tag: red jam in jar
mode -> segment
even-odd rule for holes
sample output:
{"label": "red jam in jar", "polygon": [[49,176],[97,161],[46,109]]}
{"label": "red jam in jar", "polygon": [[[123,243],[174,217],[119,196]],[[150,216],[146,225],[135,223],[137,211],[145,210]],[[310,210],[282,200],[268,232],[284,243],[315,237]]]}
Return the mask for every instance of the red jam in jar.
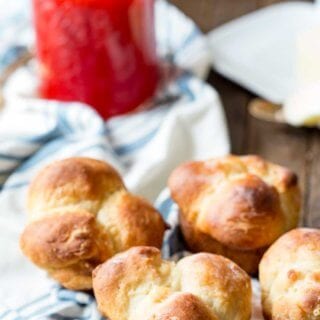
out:
{"label": "red jam in jar", "polygon": [[65,101],[79,101],[84,102],[92,106],[105,118],[131,111],[153,95],[157,87],[159,79],[158,61],[156,53],[154,22],[154,0],[33,0],[33,5],[37,44],[37,53],[40,64],[39,70],[40,76],[40,83],[39,92],[41,97]]}

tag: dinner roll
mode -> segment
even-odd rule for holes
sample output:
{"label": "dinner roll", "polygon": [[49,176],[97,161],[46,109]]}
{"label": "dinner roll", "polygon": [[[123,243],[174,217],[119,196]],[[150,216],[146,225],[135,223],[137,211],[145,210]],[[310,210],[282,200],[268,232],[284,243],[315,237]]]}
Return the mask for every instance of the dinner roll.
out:
{"label": "dinner roll", "polygon": [[108,163],[88,158],[72,158],[55,162],[47,166],[38,174],[30,185],[27,204],[28,218],[28,223],[21,236],[20,245],[23,252],[34,263],[45,270],[66,288],[77,290],[92,289],[92,271],[96,266],[112,256],[133,246],[146,245],[161,247],[165,224],[159,213],[145,200],[132,194],[127,191],[119,174]]}
{"label": "dinner roll", "polygon": [[300,194],[297,182],[297,176],[290,170],[268,162],[256,156],[226,156],[226,157],[205,161],[190,162],[182,165],[173,171],[169,179],[169,186],[172,197],[179,207],[181,228],[185,239],[190,249],[195,252],[204,251],[223,255],[233,260],[250,274],[257,273],[259,262],[264,252],[280,235],[297,226],[300,208]]}
{"label": "dinner roll", "polygon": [[290,231],[277,240],[267,251],[260,262],[259,273],[262,291],[262,298],[263,308],[266,319],[271,320],[320,320],[320,230],[303,228]]}
{"label": "dinner roll", "polygon": [[251,311],[251,285],[249,276],[239,267],[228,259],[214,254],[202,253],[184,258],[177,263],[162,260],[159,249],[151,247],[136,247],[117,255],[96,268],[93,274],[93,287],[99,310],[110,320],[135,320],[139,319],[152,320],[249,320]]}

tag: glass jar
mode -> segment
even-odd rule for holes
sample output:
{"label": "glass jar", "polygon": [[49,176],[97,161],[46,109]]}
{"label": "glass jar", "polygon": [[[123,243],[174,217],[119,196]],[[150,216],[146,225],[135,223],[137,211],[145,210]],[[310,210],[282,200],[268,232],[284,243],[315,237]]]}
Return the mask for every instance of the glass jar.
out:
{"label": "glass jar", "polygon": [[34,18],[36,33],[40,80],[39,95],[45,98],[67,101],[79,101],[87,103],[93,107],[105,118],[128,112],[134,109],[155,93],[159,80],[158,60],[156,53],[154,22],[154,0],[33,0]]}

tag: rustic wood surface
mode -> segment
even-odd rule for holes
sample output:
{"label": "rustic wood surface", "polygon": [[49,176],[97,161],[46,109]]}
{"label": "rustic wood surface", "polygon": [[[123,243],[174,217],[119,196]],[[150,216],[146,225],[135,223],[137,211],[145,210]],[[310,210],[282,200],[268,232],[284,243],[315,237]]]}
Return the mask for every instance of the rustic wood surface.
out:
{"label": "rustic wood surface", "polygon": [[[315,226],[320,227],[320,130],[314,129],[300,129],[282,125],[268,123],[254,119],[248,114],[247,107],[254,95],[212,71],[208,80],[220,93],[224,106],[228,122],[233,154],[258,154],[270,160],[293,169],[299,175],[300,183],[303,193],[304,202],[303,207],[303,224],[307,226]],[[276,0],[170,0],[195,21],[204,32],[208,31],[239,16],[274,3],[282,1]]]}

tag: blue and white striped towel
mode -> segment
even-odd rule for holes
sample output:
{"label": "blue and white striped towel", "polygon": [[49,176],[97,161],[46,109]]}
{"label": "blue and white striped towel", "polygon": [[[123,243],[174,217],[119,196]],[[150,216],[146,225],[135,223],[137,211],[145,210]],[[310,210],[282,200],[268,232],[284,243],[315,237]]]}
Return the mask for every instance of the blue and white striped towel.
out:
{"label": "blue and white striped towel", "polygon": [[[129,189],[154,201],[161,189],[165,186],[168,175],[180,162],[226,154],[229,150],[229,143],[223,114],[219,98],[214,89],[192,74],[204,75],[208,69],[207,50],[205,40],[194,24],[175,8],[159,0],[156,8],[158,44],[161,55],[165,56],[170,49],[174,63],[188,71],[180,74],[161,96],[179,97],[171,102],[162,103],[144,112],[113,118],[105,123],[94,111],[87,106],[79,103],[65,103],[23,98],[21,93],[28,93],[30,80],[30,70],[20,70],[12,78],[6,89],[8,105],[0,114],[0,252],[2,258],[0,262],[0,319],[101,319],[91,295],[69,291],[61,288],[25,259],[19,250],[18,239],[25,222],[25,194],[29,181],[40,168],[51,161],[72,156],[88,156],[109,161],[121,172]],[[26,1],[12,1],[7,8],[8,17],[3,15],[3,4],[7,5],[8,1],[0,0],[0,37],[7,40],[7,47],[1,42],[0,51],[0,71],[24,45],[29,45],[32,39],[26,7]],[[164,252],[169,256],[178,249],[174,247],[175,237],[171,234],[166,237]],[[164,214],[170,210],[168,199],[158,205]],[[12,37],[1,35],[7,32],[17,35],[14,42]],[[12,31],[16,26],[17,32]]]}

